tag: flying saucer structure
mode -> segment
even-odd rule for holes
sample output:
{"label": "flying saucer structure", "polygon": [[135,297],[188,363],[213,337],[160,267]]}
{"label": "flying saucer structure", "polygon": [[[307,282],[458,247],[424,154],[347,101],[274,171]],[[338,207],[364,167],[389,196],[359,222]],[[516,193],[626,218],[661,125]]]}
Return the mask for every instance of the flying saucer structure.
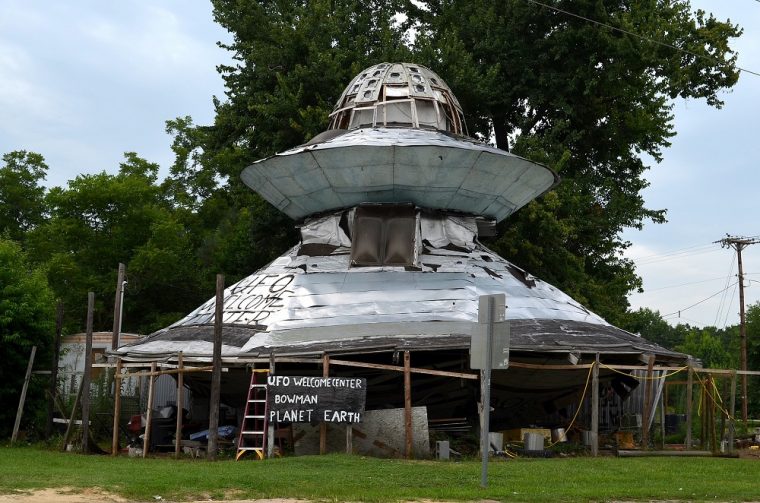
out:
{"label": "flying saucer structure", "polygon": [[[259,161],[244,169],[240,176],[249,187],[297,222],[302,241],[265,267],[225,290],[223,352],[226,363],[270,356],[310,356],[348,354],[375,360],[402,350],[418,352],[422,361],[436,368],[466,368],[470,340],[477,323],[478,298],[484,294],[506,293],[512,357],[535,362],[565,362],[602,355],[609,361],[635,364],[643,354],[654,354],[661,363],[682,362],[685,357],[611,325],[555,287],[503,259],[481,244],[479,238],[493,233],[494,225],[557,184],[558,177],[549,168],[468,138],[461,107],[444,81],[428,68],[408,63],[381,63],[363,71],[346,87],[330,117],[330,128],[306,144]],[[213,297],[181,320],[118,351],[124,358],[137,360],[170,357],[181,350],[186,357],[211,358],[215,303]],[[562,395],[586,375],[536,379],[535,371],[508,370],[503,389],[552,397]],[[446,404],[454,392],[446,392],[439,403]]]}

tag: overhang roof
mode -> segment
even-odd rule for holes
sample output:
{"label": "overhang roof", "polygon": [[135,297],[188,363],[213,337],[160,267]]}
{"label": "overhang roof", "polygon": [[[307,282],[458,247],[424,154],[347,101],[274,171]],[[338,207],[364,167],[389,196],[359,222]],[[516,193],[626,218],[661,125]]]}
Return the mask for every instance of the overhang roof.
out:
{"label": "overhang roof", "polygon": [[411,202],[421,207],[462,212],[502,220],[558,183],[558,176],[549,168],[468,138],[431,130],[408,128],[372,128],[352,130],[318,143],[304,145],[256,162],[243,170],[241,177],[245,184],[291,218],[298,219],[317,213],[373,202]]}

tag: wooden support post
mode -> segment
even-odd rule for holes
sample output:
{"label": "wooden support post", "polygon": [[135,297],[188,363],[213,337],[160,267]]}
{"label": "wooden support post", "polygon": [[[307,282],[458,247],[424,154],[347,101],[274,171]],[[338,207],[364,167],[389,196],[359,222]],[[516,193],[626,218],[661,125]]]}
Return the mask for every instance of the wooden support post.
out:
{"label": "wooden support post", "polygon": [[122,263],[118,263],[118,268],[115,299],[114,304],[114,318],[113,325],[111,349],[114,350],[118,349],[121,327],[122,305],[125,271],[125,265]]}
{"label": "wooden support post", "polygon": [[208,444],[208,449],[207,456],[209,460],[215,460],[217,455],[218,445],[219,410],[220,402],[221,380],[221,356],[224,297],[224,275],[217,273],[216,280],[215,317],[214,324],[213,361],[213,368],[211,382],[211,389],[209,419]]}
{"label": "wooden support post", "polygon": [[[157,377],[152,375],[148,377],[149,381],[148,386],[148,398],[146,416],[146,423],[144,435],[143,450],[142,457],[146,457],[150,447],[150,439],[152,431],[153,405],[155,393],[154,392],[154,385]],[[156,362],[151,362],[151,373],[156,372],[157,366]]]}
{"label": "wooden support post", "polygon": [[719,433],[718,436],[718,440],[722,443],[726,436],[726,425],[727,415],[726,408],[728,405],[724,402],[723,402],[721,397],[728,397],[728,382],[723,376],[719,376],[721,385],[721,395],[718,396],[725,407],[720,407],[720,424],[718,428]]}
{"label": "wooden support post", "polygon": [[178,363],[177,386],[177,392],[176,399],[177,413],[175,433],[175,458],[179,459],[181,452],[184,402],[184,371],[183,352],[179,351],[177,358]]}
{"label": "wooden support post", "polygon": [[646,449],[649,448],[649,426],[653,410],[652,403],[652,388],[653,368],[655,361],[655,356],[651,354],[648,357],[648,361],[645,385],[643,410],[642,425],[642,448]]}
{"label": "wooden support post", "polygon": [[713,453],[718,451],[716,433],[716,425],[715,421],[716,403],[715,389],[714,380],[712,375],[707,375],[708,415],[708,434],[710,449]]}
{"label": "wooden support post", "polygon": [[121,377],[122,365],[122,359],[117,357],[116,367],[114,375],[114,412],[112,438],[112,448],[111,455],[115,457],[118,453],[119,445],[119,429],[121,410],[121,387],[122,381]]}
{"label": "wooden support post", "polygon": [[413,459],[413,437],[412,414],[411,383],[411,374],[410,370],[411,366],[410,361],[410,351],[404,351],[404,414],[405,436],[405,455],[407,459]]}
{"label": "wooden support post", "polygon": [[660,394],[660,401],[659,405],[660,409],[660,421],[661,443],[661,449],[664,450],[665,448],[665,441],[666,433],[665,422],[666,410],[665,403],[666,405],[665,396],[666,384],[663,380],[662,385],[662,390]]}
{"label": "wooden support post", "polygon": [[353,446],[352,442],[353,434],[353,423],[346,424],[346,454],[353,454]]}
{"label": "wooden support post", "polygon": [[50,437],[52,433],[53,422],[55,406],[55,400],[58,390],[57,382],[58,378],[58,370],[60,354],[60,350],[63,316],[63,303],[59,300],[57,304],[56,315],[56,326],[54,348],[51,365],[51,375],[49,385],[49,391],[48,414],[45,435],[46,439]]}
{"label": "wooden support post", "polygon": [[686,393],[686,433],[685,446],[686,450],[690,450],[692,447],[692,435],[693,391],[693,369],[689,363],[688,368],[688,373]]}
{"label": "wooden support post", "polygon": [[700,387],[701,397],[701,402],[702,406],[701,408],[700,427],[701,425],[700,434],[700,447],[702,450],[706,450],[708,445],[707,432],[707,404],[706,387],[702,382]]}
{"label": "wooden support post", "polygon": [[[267,428],[266,451],[266,455],[269,459],[274,456],[275,440],[275,427],[276,425],[272,422],[267,421]],[[275,360],[274,353],[270,353],[269,370],[269,375],[274,375],[276,371],[276,364]]]}
{"label": "wooden support post", "polygon": [[737,377],[736,370],[731,373],[730,390],[729,420],[728,433],[728,453],[731,454],[734,452],[735,428],[735,417],[736,399]]}
{"label": "wooden support post", "polygon": [[[324,422],[320,422],[320,454],[325,454],[327,450],[326,446],[327,440],[327,424]],[[322,362],[323,372],[323,377],[329,377],[330,358],[328,354],[324,354]]]}
{"label": "wooden support post", "polygon": [[599,446],[598,437],[599,411],[599,375],[600,357],[598,353],[596,353],[595,363],[592,369],[591,411],[591,453],[594,457],[598,456],[598,450]]}
{"label": "wooden support post", "polygon": [[88,302],[86,328],[86,339],[84,359],[84,372],[82,380],[83,393],[82,396],[82,453],[89,453],[89,431],[90,409],[90,390],[92,363],[92,349],[94,302],[94,292],[88,292]]}
{"label": "wooden support post", "polygon": [[36,346],[33,346],[31,352],[20,396],[14,426],[12,433],[11,442],[15,442],[17,439],[26,398],[28,387],[31,377],[36,351]]}
{"label": "wooden support post", "polygon": [[80,381],[80,385],[70,414],[66,431],[64,435],[61,447],[61,451],[65,451],[71,435],[73,429],[82,395],[84,387]]}

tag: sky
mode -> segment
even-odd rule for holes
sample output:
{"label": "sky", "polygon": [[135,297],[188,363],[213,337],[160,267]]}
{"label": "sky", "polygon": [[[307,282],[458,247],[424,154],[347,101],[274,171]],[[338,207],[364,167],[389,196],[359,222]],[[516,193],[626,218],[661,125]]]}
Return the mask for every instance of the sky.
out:
{"label": "sky", "polygon": [[[210,3],[203,1],[161,0],[123,0],[118,2],[31,0],[0,0],[0,154],[20,149],[42,153],[50,167],[46,185],[61,186],[82,173],[116,172],[125,152],[133,151],[159,165],[164,176],[173,160],[165,121],[190,114],[197,125],[213,122],[212,96],[224,98],[224,88],[215,66],[230,62],[229,54],[216,43],[230,40],[230,35],[213,22]],[[625,232],[623,237],[632,243],[625,255],[635,261],[645,290],[630,296],[632,308],[645,307],[660,311],[671,323],[724,326],[738,323],[737,270],[735,252],[713,243],[727,235],[760,236],[760,126],[757,119],[760,108],[760,77],[743,72],[737,85],[722,96],[726,106],[718,110],[696,100],[674,102],[676,137],[647,175],[651,185],[644,193],[648,208],[667,209],[668,223]],[[720,20],[728,18],[744,27],[745,34],[732,44],[739,53],[738,65],[760,73],[760,0],[697,0],[691,5],[714,13]],[[743,250],[746,304],[760,302],[760,243]]]}

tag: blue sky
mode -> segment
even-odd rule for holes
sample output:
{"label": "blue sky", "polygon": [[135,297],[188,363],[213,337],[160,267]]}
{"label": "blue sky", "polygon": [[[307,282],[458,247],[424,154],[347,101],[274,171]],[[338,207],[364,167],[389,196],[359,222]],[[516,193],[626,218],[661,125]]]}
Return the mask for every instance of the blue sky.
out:
{"label": "blue sky", "polygon": [[[114,172],[127,150],[160,164],[165,175],[173,159],[164,121],[190,114],[199,125],[213,121],[212,95],[223,97],[224,89],[215,65],[229,61],[229,55],[215,43],[230,36],[214,23],[208,2],[169,0],[158,2],[127,0],[117,2],[0,0],[0,154],[19,148],[43,153],[50,167],[48,185],[62,185],[80,173]],[[760,123],[760,77],[744,73],[734,90],[723,95],[725,107],[719,111],[694,100],[675,102],[676,134],[662,161],[647,174],[651,184],[644,194],[650,208],[668,208],[668,223],[626,232],[623,236],[634,244],[626,254],[636,261],[646,292],[630,296],[633,307],[646,306],[666,314],[681,312],[667,317],[672,322],[722,326],[738,322],[738,299],[734,253],[712,243],[727,233],[760,237]],[[739,65],[760,73],[760,2],[752,0],[698,1],[691,5],[713,12],[721,19],[729,18],[745,27],[745,35],[734,44],[739,52]],[[760,301],[760,243],[744,250],[747,304]],[[688,308],[726,288],[726,292]]]}

